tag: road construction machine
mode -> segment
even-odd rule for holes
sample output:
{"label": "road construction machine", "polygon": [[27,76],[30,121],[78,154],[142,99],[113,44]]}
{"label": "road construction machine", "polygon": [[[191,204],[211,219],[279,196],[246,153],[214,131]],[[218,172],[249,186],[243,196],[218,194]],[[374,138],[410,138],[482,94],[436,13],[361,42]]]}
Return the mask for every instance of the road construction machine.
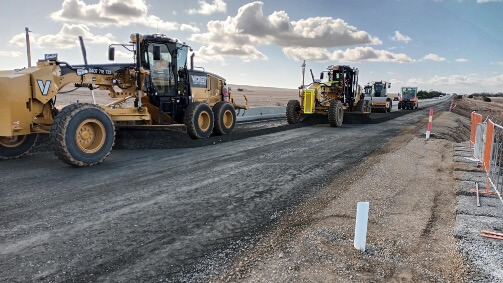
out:
{"label": "road construction machine", "polygon": [[371,100],[371,107],[373,112],[377,110],[387,112],[391,112],[392,108],[392,99],[387,96],[387,89],[391,87],[391,83],[383,81],[375,82],[375,81],[368,84],[364,87],[365,97]]}
{"label": "road construction machine", "polygon": [[[132,34],[130,43],[122,44],[114,44],[109,47],[109,59],[114,60],[116,47],[121,46],[133,53],[134,63],[91,65],[87,64],[85,48],[81,38],[81,44],[85,65],[73,65],[57,60],[57,55],[46,55],[45,60],[39,60],[36,67],[30,67],[19,70],[0,72],[0,159],[10,159],[19,157],[29,152],[36,142],[38,135],[49,134],[51,143],[57,157],[67,164],[78,167],[94,165],[102,162],[109,154],[114,143],[116,129],[123,126],[150,129],[172,129],[187,132],[193,139],[206,138],[212,134],[223,135],[233,132],[236,121],[236,109],[247,109],[249,105],[237,105],[223,77],[195,68],[193,64],[194,54],[190,57],[190,67],[187,66],[187,58],[190,46],[160,34],[148,35]],[[90,89],[90,103],[75,103],[58,110],[55,105],[58,94],[63,87],[70,84]],[[94,89],[107,90],[112,102],[105,105],[97,105],[95,101]]]}
{"label": "road construction machine", "polygon": [[299,89],[299,94],[300,100],[291,100],[287,103],[286,112],[287,120],[289,124],[294,124],[300,122],[302,118],[308,115],[327,115],[330,126],[335,127],[339,127],[343,124],[344,111],[362,114],[369,116],[371,111],[369,101],[365,100],[361,88],[358,84],[358,69],[343,65],[335,66],[329,66],[326,71],[321,72],[319,79],[315,79],[311,69],[312,84],[304,85],[305,63],[302,66],[303,82]]}
{"label": "road construction machine", "polygon": [[418,103],[417,92],[418,88],[416,87],[402,87],[401,90],[401,96],[400,100],[398,104],[398,109],[406,109],[411,110],[418,109]]}

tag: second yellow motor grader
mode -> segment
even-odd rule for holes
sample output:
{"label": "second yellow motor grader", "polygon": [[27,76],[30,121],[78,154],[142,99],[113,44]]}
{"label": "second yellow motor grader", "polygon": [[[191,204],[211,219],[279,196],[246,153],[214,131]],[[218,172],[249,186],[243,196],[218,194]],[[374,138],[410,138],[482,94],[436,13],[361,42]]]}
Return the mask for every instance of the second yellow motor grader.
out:
{"label": "second yellow motor grader", "polygon": [[[219,135],[230,134],[234,129],[236,121],[236,109],[247,109],[248,105],[237,105],[223,77],[193,68],[193,54],[190,58],[190,69],[187,65],[188,45],[159,34],[145,35],[133,34],[129,44],[119,44],[134,53],[134,63],[118,64],[88,65],[85,54],[85,49],[81,41],[85,65],[75,66],[59,61],[53,56],[46,56],[46,60],[40,60],[36,66],[14,71],[0,71],[0,159],[16,158],[25,154],[33,147],[39,134],[49,134],[56,156],[67,164],[80,167],[101,163],[109,154],[114,143],[116,128],[124,125],[143,128],[177,128],[187,132],[194,139],[209,137],[213,133]],[[69,105],[60,110],[55,107],[55,101],[59,91],[68,84],[89,88],[93,103],[78,103]],[[114,101],[105,105],[96,105],[93,92],[97,88],[108,91],[109,95]],[[114,60],[115,44],[109,47],[109,59]]]}
{"label": "second yellow motor grader", "polygon": [[[315,79],[311,69],[312,83],[306,86],[303,82],[299,90],[300,102],[297,100],[290,100],[287,105],[286,112],[287,120],[289,124],[294,124],[299,122],[303,116],[310,115],[327,115],[330,126],[335,127],[339,127],[343,124],[344,111],[352,112],[369,116],[371,112],[370,101],[365,99],[358,82],[358,69],[348,66],[341,65],[337,66],[329,66],[326,71],[321,72],[319,79]],[[305,62],[302,66],[303,70],[303,78],[305,71]]]}

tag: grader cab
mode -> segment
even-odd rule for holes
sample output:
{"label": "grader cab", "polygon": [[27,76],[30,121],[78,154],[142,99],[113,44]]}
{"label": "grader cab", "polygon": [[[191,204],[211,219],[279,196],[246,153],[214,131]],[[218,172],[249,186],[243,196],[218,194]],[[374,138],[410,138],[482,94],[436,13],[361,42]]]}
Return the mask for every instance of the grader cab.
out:
{"label": "grader cab", "polygon": [[[236,121],[236,109],[247,109],[248,105],[238,105],[234,100],[224,78],[214,74],[194,69],[193,64],[193,56],[190,57],[190,69],[187,64],[188,45],[158,34],[141,36],[133,33],[129,44],[118,44],[134,54],[135,63],[88,65],[84,47],[81,41],[85,65],[72,65],[59,61],[52,55],[38,62],[37,66],[20,70],[0,72],[0,159],[17,158],[27,153],[33,146],[39,134],[50,134],[55,153],[65,163],[75,166],[87,166],[101,163],[109,154],[114,143],[115,128],[123,126],[170,129],[185,131],[194,139],[209,137],[213,133],[219,135],[230,134],[234,129]],[[55,101],[59,91],[68,84],[73,84],[77,87],[86,87],[90,89],[90,103],[78,103],[69,105],[60,110],[55,108]],[[104,105],[95,104],[94,89],[107,90],[110,97],[116,100]],[[109,59],[114,60],[115,44],[109,47]]]}
{"label": "grader cab", "polygon": [[[300,102],[297,100],[290,100],[287,105],[286,114],[288,123],[293,124],[300,122],[303,116],[312,115],[327,115],[329,123],[332,127],[339,127],[343,124],[344,111],[368,115],[371,113],[369,101],[364,100],[364,97],[358,84],[358,69],[340,65],[341,66],[329,66],[326,71],[321,72],[319,79],[315,79],[311,69],[311,75],[314,82],[306,86],[304,82],[299,89]],[[305,64],[303,64],[303,75],[305,71]]]}

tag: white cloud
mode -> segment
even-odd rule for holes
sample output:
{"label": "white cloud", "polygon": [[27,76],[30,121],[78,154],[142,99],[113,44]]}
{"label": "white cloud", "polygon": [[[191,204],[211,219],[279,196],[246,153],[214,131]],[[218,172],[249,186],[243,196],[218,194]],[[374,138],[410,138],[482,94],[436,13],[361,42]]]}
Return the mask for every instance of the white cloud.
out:
{"label": "white cloud", "polygon": [[503,66],[503,61],[499,62],[491,62],[491,64],[502,66]]}
{"label": "white cloud", "polygon": [[15,51],[1,51],[0,49],[0,57],[19,57],[23,54],[21,52]]}
{"label": "white cloud", "polygon": [[470,75],[453,75],[449,76],[435,76],[431,78],[426,80],[421,78],[413,78],[409,79],[407,83],[413,85],[426,85],[431,86],[454,85],[464,85],[481,84],[482,80]]}
{"label": "white cloud", "polygon": [[382,44],[382,41],[364,31],[360,31],[356,27],[351,26],[341,19],[336,19],[329,17],[316,17],[291,21],[286,11],[276,11],[269,15],[264,15],[262,2],[257,1],[245,5],[239,8],[237,15],[222,21],[215,20],[207,23],[208,32],[191,35],[191,40],[197,41],[207,45],[201,51],[209,54],[234,55],[260,59],[268,58],[255,47],[261,44],[272,44],[284,47],[325,48],[363,44]]}
{"label": "white cloud", "polygon": [[[83,36],[84,40],[86,44],[109,44],[113,42],[114,38],[110,33],[103,35],[96,35],[92,34],[87,26],[82,24],[64,24],[62,28],[58,33],[46,35],[31,34],[30,39],[32,46],[39,48],[50,48],[67,49],[79,45],[78,36]],[[14,36],[9,42],[10,45],[17,47],[25,46],[24,32]]]}
{"label": "white cloud", "polygon": [[192,33],[196,33],[200,31],[200,29],[194,26],[186,24],[181,24],[180,29],[182,31],[186,31]]}
{"label": "white cloud", "polygon": [[402,34],[398,31],[395,31],[394,35],[389,37],[394,41],[399,41],[407,43],[413,40],[412,39],[412,38],[408,36]]}
{"label": "white cloud", "polygon": [[128,59],[133,60],[133,53],[131,52],[126,52],[118,50],[116,50],[115,53],[115,57],[119,59]]}
{"label": "white cloud", "polygon": [[195,14],[210,15],[214,13],[219,13],[217,12],[225,13],[227,8],[227,7],[226,3],[222,0],[215,0],[211,3],[209,3],[204,0],[199,0],[199,9],[191,9],[186,12],[189,14]]}
{"label": "white cloud", "polygon": [[[148,7],[145,0],[100,0],[95,4],[87,4],[82,0],[64,0],[61,9],[55,12],[51,13],[51,18],[56,21],[63,22],[84,23],[89,26],[107,26],[111,25],[120,26],[126,26],[134,24],[140,24],[145,26],[162,30],[179,30],[183,26],[187,31],[189,25],[185,25],[174,22],[165,21],[157,16],[148,14]],[[193,26],[193,30],[198,30],[199,30]]]}
{"label": "white cloud", "polygon": [[297,48],[287,47],[283,49],[284,54],[290,58],[300,61],[302,60],[321,61],[334,61],[357,62],[369,61],[370,62],[393,62],[404,63],[413,62],[416,61],[405,54],[398,54],[383,50],[377,50],[370,47],[359,47],[343,50],[336,50],[331,52],[324,48],[317,48],[313,47],[303,48]]}
{"label": "white cloud", "polygon": [[493,2],[503,2],[503,0],[477,0],[477,3],[481,4]]}
{"label": "white cloud", "polygon": [[430,54],[425,55],[423,58],[423,60],[438,61],[436,62],[446,61],[446,58],[440,57],[439,55],[430,53]]}
{"label": "white cloud", "polygon": [[462,63],[464,63],[470,61],[464,58],[459,58],[455,60],[455,62]]}
{"label": "white cloud", "polygon": [[484,82],[488,84],[489,85],[494,86],[498,86],[503,87],[503,74],[501,74],[499,75],[485,79]]}

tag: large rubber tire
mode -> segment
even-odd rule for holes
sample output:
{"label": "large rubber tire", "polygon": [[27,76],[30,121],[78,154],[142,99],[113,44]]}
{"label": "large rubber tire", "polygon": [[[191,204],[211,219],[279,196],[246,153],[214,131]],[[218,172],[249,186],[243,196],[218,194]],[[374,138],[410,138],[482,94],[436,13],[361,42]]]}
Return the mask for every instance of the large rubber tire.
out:
{"label": "large rubber tire", "polygon": [[365,109],[364,108],[364,99],[363,101],[362,99],[358,101],[356,106],[356,110],[357,112],[361,112],[363,113]]}
{"label": "large rubber tire", "polygon": [[34,146],[37,140],[38,134],[27,134],[29,135],[24,135],[12,137],[0,137],[0,160],[15,159],[25,155],[29,153]]}
{"label": "large rubber tire", "polygon": [[224,135],[232,133],[235,127],[236,123],[236,112],[233,106],[229,103],[221,101],[215,104],[213,108],[214,116],[214,133],[217,135]]}
{"label": "large rubber tire", "polygon": [[115,126],[109,114],[103,109],[97,105],[84,103],[77,103],[64,107],[62,110],[54,119],[51,129],[51,136],[50,140],[53,146],[55,155],[63,162],[72,166],[79,167],[90,166],[98,164],[102,162],[109,156],[115,141]]}
{"label": "large rubber tire", "polygon": [[388,111],[388,113],[392,111],[392,101],[387,101],[389,102],[389,106],[386,110],[387,113]]}
{"label": "large rubber tire", "polygon": [[185,111],[184,118],[184,124],[186,125],[189,136],[193,139],[199,139],[206,138],[210,136],[213,130],[214,124],[214,116],[213,112],[211,108],[208,104],[199,102],[195,102],[190,104]]}
{"label": "large rubber tire", "polygon": [[328,118],[330,126],[335,127],[341,127],[343,122],[343,106],[340,100],[332,100],[330,104],[328,112]]}
{"label": "large rubber tire", "polygon": [[290,100],[287,104],[286,110],[286,114],[287,122],[290,124],[295,124],[300,122],[300,118],[301,114],[300,113],[301,109],[300,102],[297,100]]}

